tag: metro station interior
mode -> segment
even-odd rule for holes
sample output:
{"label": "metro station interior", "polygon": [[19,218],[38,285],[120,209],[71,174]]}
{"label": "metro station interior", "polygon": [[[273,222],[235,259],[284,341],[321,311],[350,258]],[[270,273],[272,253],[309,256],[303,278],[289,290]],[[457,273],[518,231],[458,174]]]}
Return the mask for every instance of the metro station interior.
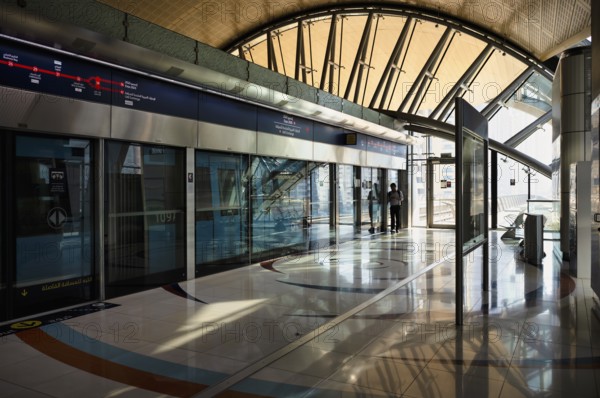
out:
{"label": "metro station interior", "polygon": [[[0,0],[0,248],[0,397],[356,397],[600,397],[600,72],[600,44],[600,4],[591,0],[400,0],[379,2],[130,0]],[[392,183],[403,193],[398,226],[393,226],[389,192]]]}

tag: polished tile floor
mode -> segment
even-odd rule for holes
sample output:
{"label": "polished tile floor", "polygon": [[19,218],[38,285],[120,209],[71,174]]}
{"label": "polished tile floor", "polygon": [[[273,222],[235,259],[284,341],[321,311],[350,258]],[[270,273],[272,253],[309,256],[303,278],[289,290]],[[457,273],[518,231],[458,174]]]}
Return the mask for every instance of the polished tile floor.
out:
{"label": "polished tile floor", "polygon": [[590,310],[594,304],[589,280],[572,278],[561,271],[561,264],[553,256],[552,242],[546,242],[544,264],[537,266],[519,261],[517,241],[501,241],[495,232],[490,233],[490,292],[481,290],[481,253],[470,254],[465,271],[465,314],[463,327],[455,327],[455,290],[454,231],[414,229],[395,234],[372,235],[363,239],[205,277],[112,300],[116,307],[0,337],[0,397],[154,397],[158,396],[287,397],[548,397],[552,396],[587,397],[600,396],[600,323]]}

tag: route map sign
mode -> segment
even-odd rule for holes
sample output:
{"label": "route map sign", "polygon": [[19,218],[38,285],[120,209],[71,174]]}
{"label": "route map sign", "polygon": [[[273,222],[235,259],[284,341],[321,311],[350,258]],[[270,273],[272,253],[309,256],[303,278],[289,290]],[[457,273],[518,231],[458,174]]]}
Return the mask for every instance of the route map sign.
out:
{"label": "route map sign", "polygon": [[64,54],[56,53],[41,49],[36,49],[0,40],[0,85],[65,97],[157,113],[194,119],[198,119],[199,95],[197,91],[189,88],[171,84],[158,80],[101,66]]}
{"label": "route map sign", "polygon": [[0,42],[0,84],[32,91],[109,104],[111,100],[110,95],[114,88],[114,84],[110,78],[110,69],[99,66],[65,55],[47,52],[39,49],[34,50],[11,43]]}

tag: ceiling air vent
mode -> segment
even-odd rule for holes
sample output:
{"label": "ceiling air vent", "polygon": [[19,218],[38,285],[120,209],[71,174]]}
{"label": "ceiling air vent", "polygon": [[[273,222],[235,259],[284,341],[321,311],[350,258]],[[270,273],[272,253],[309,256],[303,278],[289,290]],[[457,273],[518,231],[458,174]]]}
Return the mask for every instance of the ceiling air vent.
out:
{"label": "ceiling air vent", "polygon": [[176,77],[183,73],[184,71],[183,69],[176,67],[172,66],[164,73],[167,75],[172,77]]}
{"label": "ceiling air vent", "polygon": [[91,51],[96,45],[96,43],[84,39],[78,38],[74,40],[72,44],[73,48],[76,52],[81,52],[86,53]]}

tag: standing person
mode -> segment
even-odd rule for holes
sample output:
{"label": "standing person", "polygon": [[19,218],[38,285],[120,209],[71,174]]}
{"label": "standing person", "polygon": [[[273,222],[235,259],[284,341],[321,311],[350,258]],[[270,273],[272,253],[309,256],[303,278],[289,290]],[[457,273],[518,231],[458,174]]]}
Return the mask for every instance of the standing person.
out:
{"label": "standing person", "polygon": [[378,221],[379,217],[378,218],[379,212],[379,193],[380,191],[377,183],[374,183],[374,189],[369,192],[368,197],[368,207],[371,227],[370,227],[369,231],[372,235],[375,231],[375,226]]}
{"label": "standing person", "polygon": [[391,190],[388,194],[388,201],[390,205],[391,227],[391,232],[398,232],[400,228],[400,208],[401,204],[404,199],[402,191],[397,190],[396,184],[393,182],[390,186]]}

